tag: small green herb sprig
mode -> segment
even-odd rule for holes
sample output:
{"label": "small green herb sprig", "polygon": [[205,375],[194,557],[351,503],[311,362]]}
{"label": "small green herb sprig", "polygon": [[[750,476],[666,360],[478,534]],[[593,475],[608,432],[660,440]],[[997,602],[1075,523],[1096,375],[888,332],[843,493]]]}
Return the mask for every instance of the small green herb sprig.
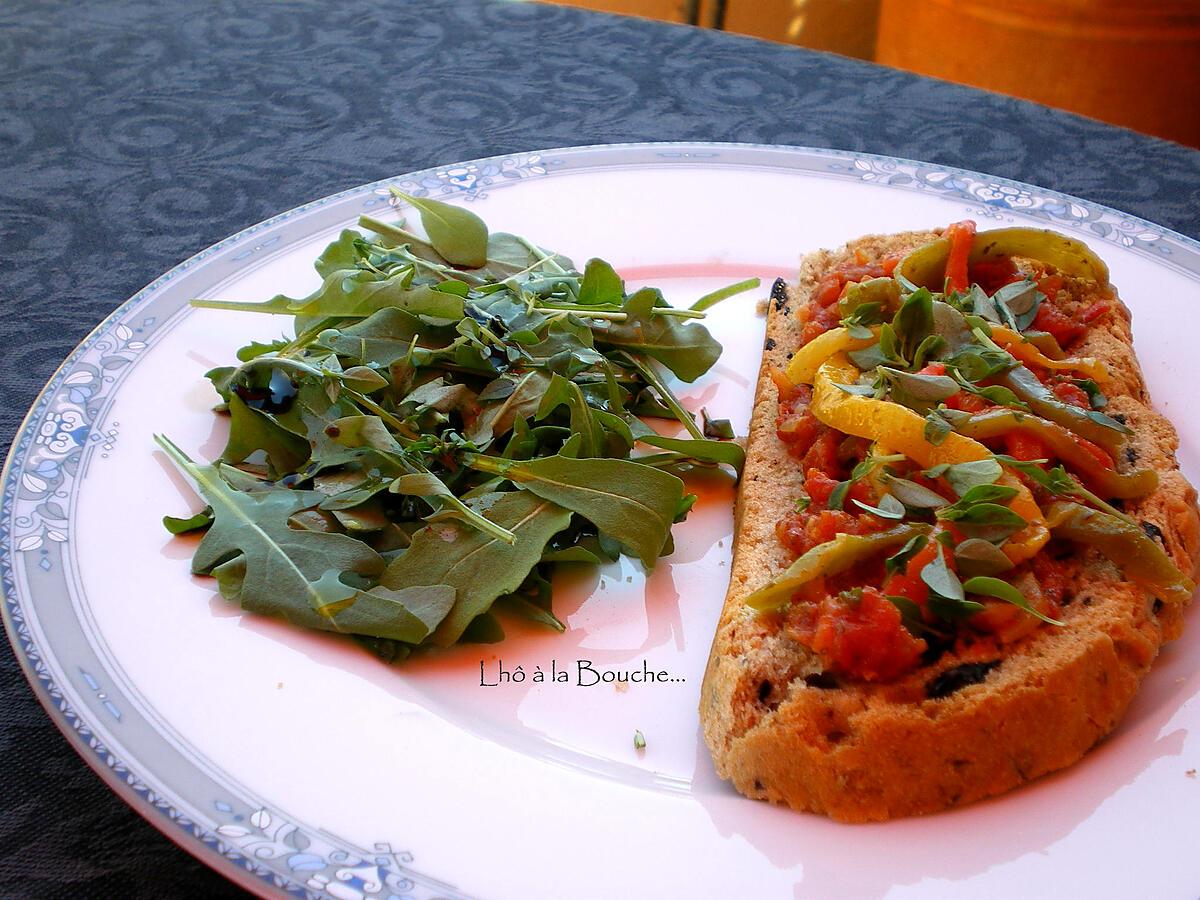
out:
{"label": "small green herb sprig", "polygon": [[[685,517],[695,500],[679,477],[698,467],[742,470],[742,446],[709,435],[733,436],[727,422],[688,414],[667,383],[670,376],[693,382],[716,362],[722,347],[698,320],[713,303],[759,284],[756,278],[704,297],[689,310],[670,307],[654,287],[629,293],[610,264],[594,258],[580,272],[570,260],[513,234],[495,233],[466,208],[394,192],[418,211],[425,236],[366,216],[358,222],[369,234],[347,229],[315,261],[322,285],[306,298],[275,297],[263,302],[194,299],[196,307],[292,315],[296,336],[242,347],[238,364],[208,372],[231,428],[221,459],[208,466],[192,461],[165,436],[157,441],[209,504],[195,517],[163,519],[171,533],[204,530],[191,571],[216,577],[221,595],[250,611],[279,615],[299,625],[354,635],[387,660],[403,658],[419,645],[498,640],[504,634],[492,611],[502,606],[562,631],[551,605],[550,579],[557,564],[609,562],[626,553],[649,567],[672,550],[671,525]],[[668,418],[682,424],[686,436],[662,438],[642,417]]]}

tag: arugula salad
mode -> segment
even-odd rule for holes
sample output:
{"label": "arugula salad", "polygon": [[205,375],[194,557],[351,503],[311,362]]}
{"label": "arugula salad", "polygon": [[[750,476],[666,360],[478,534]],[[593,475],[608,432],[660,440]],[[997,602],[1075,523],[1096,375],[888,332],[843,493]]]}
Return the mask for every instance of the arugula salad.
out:
{"label": "arugula salad", "polygon": [[[700,321],[711,304],[759,284],[754,278],[705,296],[689,309],[672,308],[654,287],[629,293],[610,264],[591,258],[581,272],[566,258],[513,234],[490,232],[481,218],[461,207],[393,191],[419,214],[424,236],[366,216],[327,247],[314,264],[323,282],[311,296],[252,302],[193,300],[196,307],[292,315],[295,337],[241,347],[235,364],[207,372],[229,422],[229,439],[218,461],[194,462],[165,435],[155,440],[194,484],[208,506],[192,517],[163,519],[172,534],[203,531],[190,570],[215,578],[221,595],[248,611],[280,616],[297,625],[352,635],[388,662],[404,658],[418,646],[497,641],[504,635],[495,611],[503,608],[563,632],[551,604],[552,573],[558,564],[612,562],[624,553],[649,569],[672,550],[671,526],[684,519],[695,500],[680,477],[700,466],[740,473],[744,456],[728,422],[686,412],[667,380],[695,381],[714,364],[722,348]],[[645,417],[681,423],[685,436],[663,437],[643,421]]]}

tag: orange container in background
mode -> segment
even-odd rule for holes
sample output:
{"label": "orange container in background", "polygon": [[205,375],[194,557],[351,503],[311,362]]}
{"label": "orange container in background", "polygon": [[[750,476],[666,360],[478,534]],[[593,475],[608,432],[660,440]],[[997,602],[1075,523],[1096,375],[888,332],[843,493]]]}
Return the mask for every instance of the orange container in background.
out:
{"label": "orange container in background", "polygon": [[1200,3],[1190,0],[883,0],[878,30],[876,61],[916,72],[1014,95],[1200,147]]}

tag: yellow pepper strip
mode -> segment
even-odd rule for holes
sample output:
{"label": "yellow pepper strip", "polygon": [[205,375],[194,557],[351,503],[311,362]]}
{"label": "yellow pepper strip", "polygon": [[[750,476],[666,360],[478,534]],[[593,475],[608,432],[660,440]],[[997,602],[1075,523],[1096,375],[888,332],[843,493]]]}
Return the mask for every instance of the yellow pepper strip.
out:
{"label": "yellow pepper strip", "polygon": [[[977,232],[968,258],[971,265],[1014,257],[1022,257],[1052,265],[1065,275],[1089,278],[1102,285],[1108,284],[1109,273],[1106,264],[1083,242],[1048,230],[1020,227]],[[897,266],[896,272],[915,284],[937,292],[943,290],[950,245],[948,238],[942,237],[911,251]]]}
{"label": "yellow pepper strip", "polygon": [[795,352],[786,371],[787,377],[795,384],[812,384],[818,369],[829,357],[836,353],[865,348],[878,339],[879,326],[871,327],[872,337],[868,339],[853,338],[845,327],[840,327],[829,330],[818,336]]}
{"label": "yellow pepper strip", "polygon": [[[938,445],[929,444],[924,435],[925,420],[915,412],[895,403],[846,393],[835,385],[855,383],[860,372],[839,352],[820,366],[814,380],[814,391],[810,409],[819,421],[844,433],[886,443],[889,448],[928,468],[944,463],[952,464],[993,458],[991,452],[981,443],[952,432]],[[1028,522],[1026,527],[1009,539],[1001,549],[1015,565],[1034,556],[1049,539],[1049,532],[1042,514],[1027,487],[1010,472],[1004,471],[998,483],[1017,489],[1018,493],[1009,507]]]}
{"label": "yellow pepper strip", "polygon": [[1022,335],[1006,327],[995,325],[991,325],[991,338],[1023,363],[1035,365],[1053,371],[1075,371],[1103,385],[1109,380],[1109,373],[1104,363],[1094,358],[1088,357],[1067,358],[1059,360],[1051,359],[1043,354],[1034,344],[1024,339]]}

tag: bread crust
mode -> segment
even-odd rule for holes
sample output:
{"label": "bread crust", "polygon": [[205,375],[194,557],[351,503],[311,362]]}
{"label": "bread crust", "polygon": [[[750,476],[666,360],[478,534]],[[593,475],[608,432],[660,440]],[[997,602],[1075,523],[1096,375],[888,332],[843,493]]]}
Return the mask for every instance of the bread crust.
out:
{"label": "bread crust", "polygon": [[[778,394],[770,377],[771,368],[785,368],[803,327],[791,313],[809,297],[822,273],[860,252],[879,260],[936,239],[938,231],[862,237],[836,252],[820,251],[804,258],[797,287],[772,295],[747,447],[747,460],[737,502],[731,580],[701,689],[700,713],[704,734],[718,773],[745,795],[855,823],[933,812],[992,796],[1075,762],[1118,724],[1164,641],[1178,637],[1183,628],[1183,605],[1158,603],[1094,550],[1080,549],[1070,603],[1062,610],[1065,628],[1042,627],[998,653],[946,657],[893,683],[823,687],[820,662],[809,650],[767,624],[744,605],[744,597],[778,575],[792,561],[773,530],[799,495],[804,473],[775,433]],[[1135,519],[1158,527],[1166,550],[1183,572],[1195,574],[1200,560],[1200,526],[1195,491],[1178,470],[1176,429],[1150,407],[1142,374],[1133,351],[1129,312],[1113,292],[1109,328],[1092,328],[1076,352],[1104,360],[1112,374],[1106,412],[1124,415],[1133,431],[1127,462],[1158,471],[1160,488],[1126,509]],[[998,661],[982,680],[939,699],[926,698],[930,679],[962,664]],[[1070,282],[1058,301],[1069,312],[1081,310],[1094,297],[1095,285]]]}

